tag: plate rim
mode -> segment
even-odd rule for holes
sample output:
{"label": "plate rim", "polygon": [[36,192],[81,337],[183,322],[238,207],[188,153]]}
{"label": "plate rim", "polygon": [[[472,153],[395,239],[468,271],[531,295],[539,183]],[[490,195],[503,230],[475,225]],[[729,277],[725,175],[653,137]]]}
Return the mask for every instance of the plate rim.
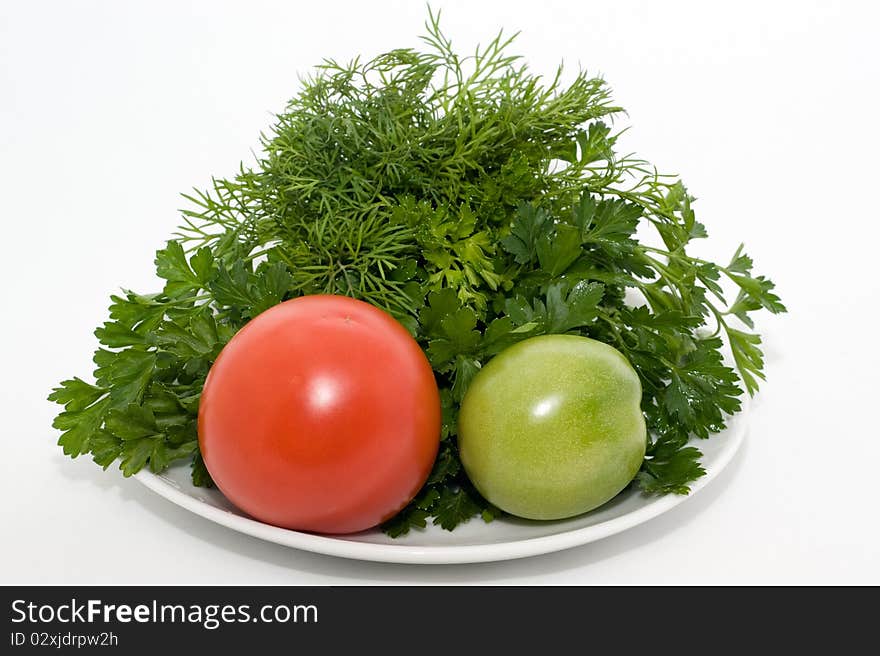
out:
{"label": "plate rim", "polygon": [[691,498],[710,483],[726,468],[740,448],[747,431],[746,416],[748,412],[747,402],[743,400],[742,409],[734,416],[728,418],[727,435],[709,437],[725,441],[706,474],[692,484],[688,495],[669,494],[658,497],[640,508],[602,522],[549,535],[495,543],[466,545],[392,545],[357,541],[281,528],[223,510],[189,495],[167,482],[160,476],[144,468],[133,476],[137,481],[158,495],[197,515],[238,532],[270,542],[323,555],[375,562],[430,565],[493,562],[529,557],[563,550],[590,543],[621,532],[659,516]]}

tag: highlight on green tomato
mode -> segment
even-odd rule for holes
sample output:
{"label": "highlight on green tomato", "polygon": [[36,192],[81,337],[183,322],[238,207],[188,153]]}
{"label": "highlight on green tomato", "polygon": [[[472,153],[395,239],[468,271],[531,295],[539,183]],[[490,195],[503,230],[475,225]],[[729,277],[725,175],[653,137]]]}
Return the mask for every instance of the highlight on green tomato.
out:
{"label": "highlight on green tomato", "polygon": [[510,514],[529,519],[545,520],[566,518],[592,510],[610,500],[633,480],[644,458],[646,446],[646,425],[640,405],[642,393],[639,377],[625,357],[613,347],[593,339],[571,335],[545,335],[524,340],[495,356],[474,378],[461,404],[458,429],[461,461],[471,481],[486,499]]}

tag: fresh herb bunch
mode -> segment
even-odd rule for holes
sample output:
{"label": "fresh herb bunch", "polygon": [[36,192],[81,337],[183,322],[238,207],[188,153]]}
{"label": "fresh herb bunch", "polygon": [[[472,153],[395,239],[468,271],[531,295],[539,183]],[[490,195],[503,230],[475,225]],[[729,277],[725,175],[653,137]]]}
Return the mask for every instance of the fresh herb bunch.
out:
{"label": "fresh herb bunch", "polygon": [[[456,414],[470,381],[488,359],[516,341],[541,334],[574,333],[607,342],[623,352],[640,375],[644,391],[642,406],[649,428],[647,456],[634,484],[649,493],[687,493],[689,484],[704,473],[689,437],[706,438],[724,428],[726,416],[740,410],[741,385],[751,394],[764,374],[760,341],[750,316],[756,310],[785,311],[770,280],[752,274],[752,260],[739,248],[726,266],[693,257],[686,250],[691,241],[708,235],[692,210],[693,199],[678,179],[659,175],[646,162],[617,154],[610,120],[623,110],[612,105],[606,83],[582,72],[565,85],[560,74],[546,83],[507,51],[512,39],[500,35],[468,57],[457,55],[432,14],[427,24],[426,52],[397,49],[365,63],[325,61],[280,115],[255,166],[189,196],[180,233],[156,254],[157,275],[165,281],[163,291],[145,296],[130,291],[111,297],[110,320],[95,331],[100,342],[93,384],[77,378],[64,381],[48,398],[65,406],[53,425],[62,431],[59,443],[72,458],[87,453],[104,469],[118,459],[126,477],[147,466],[157,473],[178,459],[191,459],[194,485],[212,484],[198,452],[196,421],[200,393],[209,367],[227,341],[250,319],[278,302],[309,293],[351,295],[385,308],[409,329],[426,351],[440,385],[444,416],[440,452],[427,484],[412,503],[384,527],[395,536],[431,521],[448,530],[480,513],[487,522],[498,513],[472,487],[461,468],[456,445]],[[655,228],[656,246],[640,242],[634,235],[642,223]],[[725,301],[722,276],[738,289],[732,304]],[[723,339],[732,351],[734,369],[722,362]]]}

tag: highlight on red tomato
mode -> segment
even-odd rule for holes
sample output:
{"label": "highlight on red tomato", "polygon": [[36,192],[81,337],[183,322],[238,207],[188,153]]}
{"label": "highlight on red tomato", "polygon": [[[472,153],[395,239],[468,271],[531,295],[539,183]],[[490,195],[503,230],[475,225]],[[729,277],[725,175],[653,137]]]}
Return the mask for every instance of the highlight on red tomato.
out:
{"label": "highlight on red tomato", "polygon": [[234,505],[259,520],[287,528],[327,533],[350,533],[370,528],[392,517],[414,497],[429,476],[439,445],[441,418],[440,399],[433,371],[420,347],[403,326],[385,312],[365,302],[341,296],[319,295],[291,299],[260,314],[240,330],[222,351],[210,371],[202,393],[198,418],[199,442],[204,461],[216,485]]}

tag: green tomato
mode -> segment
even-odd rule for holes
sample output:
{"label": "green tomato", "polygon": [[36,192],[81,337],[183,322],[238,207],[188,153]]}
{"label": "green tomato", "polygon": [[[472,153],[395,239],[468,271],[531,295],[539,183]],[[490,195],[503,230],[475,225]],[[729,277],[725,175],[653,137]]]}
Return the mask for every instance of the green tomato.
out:
{"label": "green tomato", "polygon": [[598,507],[619,493],[634,478],[644,458],[646,445],[646,426],[640,406],[642,392],[639,377],[624,356],[611,346],[589,338],[569,335],[548,335],[527,339],[498,354],[475,376],[461,404],[458,431],[461,460],[471,481],[485,498],[506,512],[523,518],[547,520],[574,516]]}

